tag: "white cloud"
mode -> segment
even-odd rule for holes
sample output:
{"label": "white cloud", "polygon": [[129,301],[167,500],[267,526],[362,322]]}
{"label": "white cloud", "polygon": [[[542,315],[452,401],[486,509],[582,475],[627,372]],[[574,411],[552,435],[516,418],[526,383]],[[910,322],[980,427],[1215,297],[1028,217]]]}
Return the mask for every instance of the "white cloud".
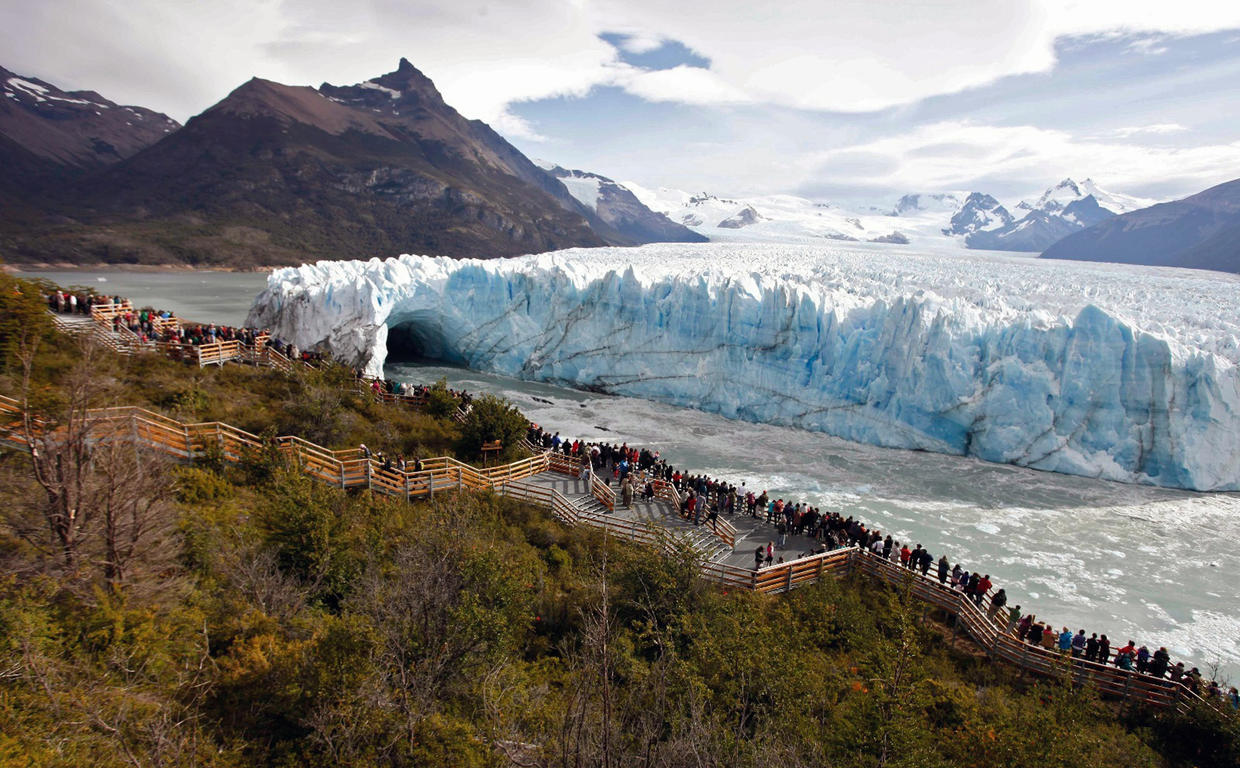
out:
{"label": "white cloud", "polygon": [[1078,178],[1091,177],[1108,189],[1125,190],[1160,185],[1193,192],[1234,177],[1234,169],[1240,166],[1240,142],[1182,148],[1156,147],[1107,140],[1075,138],[1067,132],[1027,126],[994,126],[961,121],[946,121],[922,126],[900,135],[816,153],[808,158],[807,166],[814,169],[804,183],[825,179],[842,186],[920,190],[971,189],[999,178],[1024,180],[1028,188],[1014,191],[1017,196],[1033,195],[1046,185],[1067,176]]}
{"label": "white cloud", "polygon": [[1147,125],[1122,127],[1114,130],[1110,134],[1118,138],[1127,138],[1138,135],[1165,135],[1179,133],[1189,130],[1186,126],[1176,123],[1159,123]]}
{"label": "white cloud", "polygon": [[[333,0],[223,0],[206,4],[185,0],[132,0],[119,9],[111,0],[48,0],[0,11],[0,35],[10,67],[19,64],[33,74],[73,84],[93,83],[126,99],[166,109],[183,118],[202,109],[254,73],[292,83],[357,82],[389,69],[405,54],[437,82],[449,100],[469,116],[495,120],[512,102],[586,92],[591,86],[619,82],[639,95],[664,100],[683,92],[686,103],[749,101],[820,110],[869,111],[983,85],[1009,75],[1046,71],[1054,65],[1054,42],[1064,36],[1121,33],[1143,39],[1240,27],[1240,4],[1185,0],[1173,4],[1152,0],[923,0],[914,3],[861,0],[792,0],[756,7],[750,0],[603,0],[575,3],[535,0],[507,4],[478,0],[361,0],[343,5]],[[630,52],[650,51],[665,39],[679,40],[713,62],[708,74],[689,72],[653,78],[617,72],[616,49],[598,39],[599,33],[618,30],[630,36],[621,44]]]}
{"label": "white cloud", "polygon": [[739,104],[752,102],[752,98],[742,90],[735,87],[708,69],[681,65],[669,69],[653,71],[621,66],[614,68],[612,80],[608,83],[623,87],[626,91],[649,101],[668,101],[688,104],[707,105]]}

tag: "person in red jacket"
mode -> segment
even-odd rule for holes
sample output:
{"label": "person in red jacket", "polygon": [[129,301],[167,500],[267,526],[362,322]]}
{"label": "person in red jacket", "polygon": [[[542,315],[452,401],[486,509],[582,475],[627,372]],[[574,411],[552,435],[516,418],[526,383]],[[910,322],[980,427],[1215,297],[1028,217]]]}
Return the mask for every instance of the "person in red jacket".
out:
{"label": "person in red jacket", "polygon": [[979,581],[972,597],[976,605],[980,607],[983,599],[993,585],[987,573]]}

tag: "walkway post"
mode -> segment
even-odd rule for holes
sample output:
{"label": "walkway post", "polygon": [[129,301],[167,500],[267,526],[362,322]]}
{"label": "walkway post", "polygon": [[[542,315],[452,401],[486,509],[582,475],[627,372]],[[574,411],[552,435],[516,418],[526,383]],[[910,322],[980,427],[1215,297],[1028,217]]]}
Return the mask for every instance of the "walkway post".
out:
{"label": "walkway post", "polygon": [[434,494],[434,476],[433,472],[427,473],[428,485],[429,499],[433,502]]}
{"label": "walkway post", "polygon": [[953,625],[952,642],[953,646],[955,644],[957,637],[960,620],[960,613],[959,598],[955,608]]}

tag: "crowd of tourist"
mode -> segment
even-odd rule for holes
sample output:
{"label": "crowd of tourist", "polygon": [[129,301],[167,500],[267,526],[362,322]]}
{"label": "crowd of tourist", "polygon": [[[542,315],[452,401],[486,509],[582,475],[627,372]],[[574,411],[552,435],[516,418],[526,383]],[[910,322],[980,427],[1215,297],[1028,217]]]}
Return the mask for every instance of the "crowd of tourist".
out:
{"label": "crowd of tourist", "polygon": [[117,296],[101,296],[86,292],[75,292],[60,290],[55,290],[46,295],[50,310],[59,314],[73,314],[90,316],[92,306],[104,304],[121,304],[124,300]]}
{"label": "crowd of tourist", "polygon": [[47,297],[49,308],[56,313],[90,315],[93,306],[116,307],[117,311],[110,313],[113,332],[119,333],[123,330],[130,332],[141,342],[158,342],[198,347],[219,342],[237,341],[250,348],[260,343],[292,360],[299,360],[313,365],[323,361],[324,353],[301,350],[293,343],[270,337],[267,330],[210,323],[206,324],[183,324],[170,311],[147,308],[135,309],[122,297],[79,292],[53,291]]}
{"label": "crowd of tourist", "polygon": [[608,483],[619,482],[625,507],[638,492],[648,500],[655,495],[654,484],[667,482],[681,493],[681,514],[696,524],[744,514],[774,527],[775,538],[754,548],[755,571],[783,561],[779,554],[787,548],[790,534],[809,538],[809,545],[798,547],[798,557],[845,547],[857,547],[964,594],[995,623],[1021,640],[1077,658],[1176,682],[1205,697],[1226,699],[1234,708],[1240,708],[1240,694],[1234,686],[1225,691],[1217,681],[1206,681],[1197,667],[1186,668],[1184,662],[1173,663],[1165,646],[1151,653],[1145,645],[1139,647],[1132,641],[1113,651],[1107,635],[1065,628],[1058,632],[1032,614],[1024,614],[1020,605],[1009,606],[1005,588],[995,588],[989,574],[949,561],[945,554],[936,558],[920,543],[903,542],[850,516],[791,499],[773,498],[767,490],[756,491],[747,487],[680,470],[654,451],[630,446],[566,438],[531,423],[527,438],[535,446],[590,462],[591,469]]}
{"label": "crowd of tourist", "polygon": [[[434,387],[380,378],[368,379],[362,369],[354,369],[355,378],[360,382],[369,382],[368,386],[376,395],[382,393],[420,399],[425,399]],[[454,389],[448,386],[446,392],[456,399],[460,408],[467,411],[472,403],[473,398],[467,391]]]}

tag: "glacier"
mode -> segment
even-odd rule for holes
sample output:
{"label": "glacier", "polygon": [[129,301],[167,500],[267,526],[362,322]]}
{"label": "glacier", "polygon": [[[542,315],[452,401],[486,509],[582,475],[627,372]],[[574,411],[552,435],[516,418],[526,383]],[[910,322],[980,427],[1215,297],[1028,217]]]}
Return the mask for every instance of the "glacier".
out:
{"label": "glacier", "polygon": [[512,259],[468,260],[417,256],[314,264],[275,270],[252,307],[247,324],[380,375],[390,340],[415,347],[423,356],[520,378],[651,399],[740,419],[803,428],[880,446],[963,455],[1050,471],[1196,490],[1240,490],[1240,324],[1234,307],[1240,280],[1221,273],[1037,260],[983,252],[933,252],[874,245],[657,244],[638,248],[575,249]]}

